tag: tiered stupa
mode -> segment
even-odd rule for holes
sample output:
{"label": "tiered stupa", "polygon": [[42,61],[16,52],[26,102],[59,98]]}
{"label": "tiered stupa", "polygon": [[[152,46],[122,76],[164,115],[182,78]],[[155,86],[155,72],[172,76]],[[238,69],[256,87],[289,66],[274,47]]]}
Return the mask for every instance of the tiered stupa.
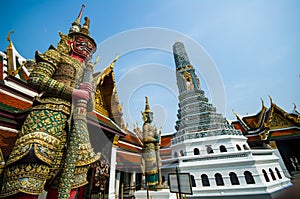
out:
{"label": "tiered stupa", "polygon": [[177,166],[182,173],[190,172],[193,189],[193,197],[201,196],[206,197],[248,195],[264,195],[268,196],[273,193],[291,185],[290,180],[286,178],[273,149],[251,150],[247,143],[247,139],[240,131],[233,128],[222,115],[216,112],[216,108],[208,102],[204,92],[201,88],[199,79],[195,73],[195,70],[189,60],[182,42],[176,42],[173,46],[173,50],[176,67],[177,84],[179,91],[179,102],[178,119],[176,123],[176,133],[173,135],[171,147],[172,151],[172,159],[164,160],[162,170],[163,176],[167,177],[168,173],[173,173]]}

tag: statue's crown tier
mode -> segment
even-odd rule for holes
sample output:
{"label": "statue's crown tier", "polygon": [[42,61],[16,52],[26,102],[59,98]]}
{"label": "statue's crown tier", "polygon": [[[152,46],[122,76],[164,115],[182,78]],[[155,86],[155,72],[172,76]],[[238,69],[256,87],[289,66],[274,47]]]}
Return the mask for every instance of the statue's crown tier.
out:
{"label": "statue's crown tier", "polygon": [[81,19],[83,11],[83,10],[85,6],[83,3],[82,6],[78,16],[72,24],[72,25],[69,30],[69,36],[71,37],[75,35],[82,35],[89,38],[95,45],[96,47],[96,43],[93,38],[90,37],[89,27],[90,25],[90,19],[87,17],[84,18],[85,22],[81,28]]}

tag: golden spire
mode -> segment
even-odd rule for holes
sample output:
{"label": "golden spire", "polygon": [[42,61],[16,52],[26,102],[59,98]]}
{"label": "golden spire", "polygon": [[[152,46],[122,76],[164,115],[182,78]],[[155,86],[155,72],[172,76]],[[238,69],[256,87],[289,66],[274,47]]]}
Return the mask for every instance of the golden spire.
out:
{"label": "golden spire", "polygon": [[82,6],[78,16],[74,22],[73,22],[71,27],[69,31],[69,33],[79,32],[81,28],[81,19],[83,11],[83,10],[85,6],[83,3]]}
{"label": "golden spire", "polygon": [[146,99],[145,111],[143,112],[152,112],[150,109],[150,107],[148,102],[148,98],[146,95],[145,99]]}
{"label": "golden spire", "polygon": [[148,102],[148,98],[146,95],[145,99],[146,99],[145,109],[142,113],[142,117],[144,122],[148,122],[147,121],[151,123],[153,118],[151,119],[152,118],[148,118],[148,116],[153,116],[153,113],[150,109],[150,107]]}
{"label": "golden spire", "polygon": [[78,16],[74,22],[73,23],[77,25],[80,25],[81,23],[81,19],[83,11],[83,10],[85,6],[83,3],[82,6]]}

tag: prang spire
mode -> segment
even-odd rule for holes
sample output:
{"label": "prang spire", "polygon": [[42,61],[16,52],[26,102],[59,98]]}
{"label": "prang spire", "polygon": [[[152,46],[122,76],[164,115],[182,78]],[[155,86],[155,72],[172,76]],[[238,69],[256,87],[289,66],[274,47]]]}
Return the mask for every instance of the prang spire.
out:
{"label": "prang spire", "polygon": [[190,62],[184,46],[182,42],[176,41],[173,46],[173,53],[176,66],[176,70],[177,84],[179,91],[180,94],[197,90],[200,90],[200,81],[196,74],[194,69],[191,63]]}
{"label": "prang spire", "polygon": [[189,61],[188,55],[187,54],[185,50],[185,48],[182,42],[176,41],[174,45],[173,46],[173,53],[175,61],[176,67],[176,69],[189,65],[191,65]]}

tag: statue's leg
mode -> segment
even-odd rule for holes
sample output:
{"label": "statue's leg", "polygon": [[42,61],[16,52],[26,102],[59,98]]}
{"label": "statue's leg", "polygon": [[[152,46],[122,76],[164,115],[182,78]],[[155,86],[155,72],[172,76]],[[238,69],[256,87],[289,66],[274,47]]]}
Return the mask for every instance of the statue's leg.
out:
{"label": "statue's leg", "polygon": [[5,198],[8,199],[38,199],[38,196],[34,195],[26,194],[18,194]]}
{"label": "statue's leg", "polygon": [[[61,171],[53,180],[50,186],[52,190],[50,194],[48,195],[52,194],[55,195],[55,193],[58,189],[62,182],[64,184],[69,184],[72,190],[71,192],[76,193],[76,189],[85,185],[88,183],[87,179],[87,175],[89,167],[89,165],[96,161],[100,158],[100,154],[95,154],[92,147],[90,143],[89,135],[85,117],[81,117],[84,119],[80,120],[74,121],[71,132],[80,135],[78,140],[77,140],[75,144],[78,144],[78,149],[77,154],[72,161],[74,161],[76,166],[74,172],[71,177],[70,177],[66,179],[61,179]],[[75,143],[70,143],[71,141],[67,144],[73,144]],[[52,196],[48,196],[49,199]],[[64,165],[67,166],[69,165]]]}
{"label": "statue's leg", "polygon": [[[75,196],[78,188],[83,186],[87,184],[88,183],[87,178],[87,174],[89,167],[89,165],[85,165],[87,166],[77,167],[76,166],[75,171],[73,175],[68,180],[71,185],[71,190],[69,199],[73,199]],[[60,172],[59,174],[55,176],[55,177],[51,183],[49,190],[48,188],[47,199],[56,199],[58,194],[58,188],[60,183],[61,177]]]}
{"label": "statue's leg", "polygon": [[[56,199],[58,196],[58,189],[54,188],[51,188],[48,190],[47,197],[46,199]],[[77,192],[77,188],[73,189],[72,189],[70,193],[69,199],[75,199],[76,194]]]}
{"label": "statue's leg", "polygon": [[26,197],[36,198],[40,194],[41,194],[48,179],[48,181],[56,175],[62,158],[62,153],[66,137],[64,129],[67,117],[63,113],[47,110],[35,110],[30,113],[25,121],[19,134],[13,150],[6,163],[4,174],[4,179],[1,192],[0,197],[6,197],[15,195],[15,198]]}

